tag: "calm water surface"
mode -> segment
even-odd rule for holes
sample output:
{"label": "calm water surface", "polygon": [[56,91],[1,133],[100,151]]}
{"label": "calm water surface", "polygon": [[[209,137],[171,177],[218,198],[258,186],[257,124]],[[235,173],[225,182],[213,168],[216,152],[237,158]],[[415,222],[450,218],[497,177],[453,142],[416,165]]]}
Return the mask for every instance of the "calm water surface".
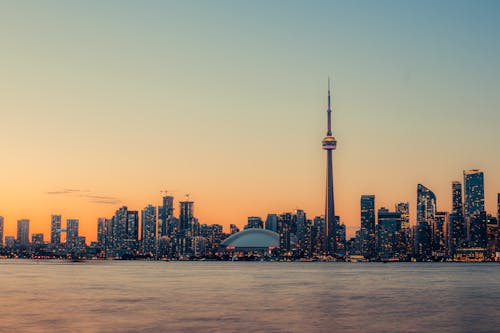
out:
{"label": "calm water surface", "polygon": [[500,264],[423,264],[273,263],[191,262],[138,262],[112,261],[73,263],[56,261],[0,260],[0,332],[222,332],[500,332]]}

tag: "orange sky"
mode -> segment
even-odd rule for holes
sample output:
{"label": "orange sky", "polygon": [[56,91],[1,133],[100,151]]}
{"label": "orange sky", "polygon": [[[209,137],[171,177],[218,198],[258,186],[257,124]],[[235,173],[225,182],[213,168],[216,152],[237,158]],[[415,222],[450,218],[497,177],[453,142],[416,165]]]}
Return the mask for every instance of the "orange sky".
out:
{"label": "orange sky", "polygon": [[[496,212],[496,193],[500,192],[499,122],[500,46],[498,35],[500,18],[495,4],[450,6],[440,1],[432,9],[418,3],[397,6],[376,2],[358,6],[348,3],[289,3],[285,13],[280,3],[267,3],[265,9],[252,3],[154,2],[146,5],[132,2],[125,4],[108,1],[97,9],[89,2],[34,2],[0,4],[2,50],[0,57],[0,130],[1,164],[0,215],[5,216],[5,235],[15,235],[16,219],[30,218],[32,232],[43,232],[48,240],[51,214],[80,219],[81,234],[95,241],[97,217],[109,217],[123,204],[134,210],[162,202],[160,190],[169,189],[178,200],[190,192],[199,222],[245,225],[247,216],[303,209],[312,217],[324,213],[325,154],[320,145],[326,130],[326,87],[328,75],[333,79],[333,129],[339,145],[334,155],[336,209],[351,236],[359,225],[359,197],[363,194],[376,194],[377,207],[409,200],[414,223],[416,188],[419,181],[437,193],[439,209],[450,209],[452,180],[462,180],[463,169],[479,168],[485,172],[486,206],[489,212]],[[48,194],[66,189],[79,190],[64,194]]]}

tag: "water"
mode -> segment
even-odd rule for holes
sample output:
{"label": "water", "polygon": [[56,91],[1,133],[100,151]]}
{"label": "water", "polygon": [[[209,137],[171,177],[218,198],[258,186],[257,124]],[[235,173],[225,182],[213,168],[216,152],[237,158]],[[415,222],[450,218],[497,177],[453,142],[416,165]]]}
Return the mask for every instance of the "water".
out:
{"label": "water", "polygon": [[0,332],[222,332],[500,332],[500,264],[449,264],[403,263],[399,264],[367,263],[245,263],[223,262],[146,262],[112,261],[74,263],[54,261],[0,260]]}

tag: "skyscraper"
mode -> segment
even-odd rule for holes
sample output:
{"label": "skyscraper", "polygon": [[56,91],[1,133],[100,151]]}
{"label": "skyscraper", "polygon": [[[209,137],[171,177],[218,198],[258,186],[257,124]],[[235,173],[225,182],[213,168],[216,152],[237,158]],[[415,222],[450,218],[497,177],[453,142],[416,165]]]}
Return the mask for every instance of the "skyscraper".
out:
{"label": "skyscraper", "polygon": [[417,191],[417,218],[415,246],[415,253],[418,259],[429,259],[432,254],[432,238],[431,234],[436,212],[436,196],[431,190],[421,184],[418,184]]}
{"label": "skyscraper", "polygon": [[375,237],[375,195],[362,195],[360,203],[361,207],[361,228],[360,233],[362,246],[361,251],[363,256],[368,259],[371,259],[375,257],[376,238]]}
{"label": "skyscraper", "polygon": [[17,221],[17,242],[21,245],[28,245],[29,243],[29,225],[30,221],[27,219],[22,219]]}
{"label": "skyscraper", "polygon": [[172,227],[170,222],[173,216],[173,212],[174,210],[173,206],[174,198],[171,196],[164,196],[162,200],[163,200],[162,205],[158,207],[158,233],[159,237],[168,236],[172,236],[175,232]]}
{"label": "skyscraper", "polygon": [[401,218],[402,214],[399,212],[391,212],[383,207],[378,210],[377,240],[376,244],[377,256],[383,259],[389,259],[395,257],[399,257],[401,254],[399,246],[398,238],[402,223]]}
{"label": "skyscraper", "polygon": [[61,215],[52,215],[51,218],[51,234],[50,243],[53,244],[60,244],[61,219]]}
{"label": "skyscraper", "polygon": [[68,248],[74,248],[77,244],[79,233],[79,220],[77,219],[67,219],[66,222],[66,244]]}
{"label": "skyscraper", "polygon": [[154,254],[156,251],[156,209],[153,205],[149,205],[143,209],[141,213],[142,229],[142,242],[143,250],[145,254]]}
{"label": "skyscraper", "polygon": [[266,220],[265,225],[265,229],[277,232],[278,228],[278,215],[276,214],[268,214]]}
{"label": "skyscraper", "polygon": [[180,216],[179,214],[180,226],[181,230],[189,230],[194,216],[193,213],[193,208],[194,202],[189,200],[189,198],[188,197],[185,201],[181,201],[180,204]]}
{"label": "skyscraper", "polygon": [[0,217],[0,246],[3,246],[4,228],[4,219],[1,215]]}
{"label": "skyscraper", "polygon": [[395,206],[395,211],[401,213],[401,228],[405,230],[411,229],[410,228],[410,222],[409,203],[407,202],[400,202],[402,203],[397,203]]}
{"label": "skyscraper", "polygon": [[327,121],[327,133],[322,142],[322,148],[327,151],[327,166],[326,189],[325,216],[325,226],[326,252],[335,255],[336,251],[336,233],[335,226],[336,228],[335,213],[334,196],[332,151],[336,149],[336,140],[332,134],[331,123],[331,115],[330,80],[328,80],[328,98]]}
{"label": "skyscraper", "polygon": [[452,212],[449,217],[448,238],[448,246],[449,254],[452,258],[457,249],[465,246],[467,242],[467,230],[463,214],[462,193],[462,184],[458,181],[452,181]]}
{"label": "skyscraper", "polygon": [[464,170],[464,192],[465,196],[464,201],[464,216],[467,224],[469,247],[485,247],[487,234],[486,217],[484,207],[484,174],[479,170],[476,169],[472,170]]}

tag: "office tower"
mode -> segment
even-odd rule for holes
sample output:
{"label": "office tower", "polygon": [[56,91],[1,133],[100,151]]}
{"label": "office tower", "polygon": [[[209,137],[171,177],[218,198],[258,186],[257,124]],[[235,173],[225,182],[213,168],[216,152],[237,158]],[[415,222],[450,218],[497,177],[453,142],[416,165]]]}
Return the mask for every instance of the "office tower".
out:
{"label": "office tower", "polygon": [[17,221],[17,241],[19,244],[24,246],[29,244],[29,227],[30,221],[27,219],[22,219]]}
{"label": "office tower", "polygon": [[397,203],[395,206],[395,211],[401,213],[401,229],[409,229],[410,227],[410,220],[409,203],[407,202],[400,202],[402,203]]}
{"label": "office tower", "polygon": [[127,217],[128,209],[125,205],[116,211],[114,216],[112,220],[112,247],[115,253],[114,255],[119,256],[124,253],[125,245],[127,237]]}
{"label": "office tower", "polygon": [[4,230],[4,217],[0,216],[0,247],[3,246],[4,242],[3,244]]}
{"label": "office tower", "polygon": [[139,220],[138,211],[128,211],[127,214],[127,238],[130,242],[134,242],[138,241],[139,237]]}
{"label": "office tower", "polygon": [[240,231],[238,227],[236,227],[238,226],[234,224],[230,224],[230,234],[232,234],[236,233]]}
{"label": "office tower", "polygon": [[415,240],[415,253],[418,260],[425,260],[430,258],[432,254],[431,237],[432,226],[434,222],[437,206],[435,194],[428,188],[418,183],[417,192],[417,220]]}
{"label": "office tower", "polygon": [[248,217],[248,222],[244,229],[257,228],[263,229],[263,222],[261,218],[259,217],[251,216],[253,217]]}
{"label": "office tower", "polygon": [[499,241],[499,229],[497,217],[491,216],[493,215],[488,214],[486,220],[487,218],[487,258],[491,260],[495,260],[496,254],[498,252],[500,252]]}
{"label": "office tower", "polygon": [[60,234],[61,232],[61,215],[52,215],[51,218],[51,234],[50,243],[53,244],[60,244],[61,240]]}
{"label": "office tower", "polygon": [[297,241],[297,247],[300,252],[300,256],[307,257],[311,256],[311,223],[307,218],[306,214],[303,210],[297,209],[295,212],[294,221],[295,219],[295,233]]}
{"label": "office tower", "polygon": [[482,248],[486,247],[487,230],[486,223],[486,215],[484,212],[484,177],[483,172],[475,169],[473,170],[464,170],[464,216],[467,224],[469,247],[478,247]]}
{"label": "office tower", "polygon": [[179,217],[180,223],[180,229],[183,231],[190,229],[194,215],[193,214],[193,207],[194,203],[193,201],[189,201],[188,197],[185,201],[181,201],[180,204],[180,213]]}
{"label": "office tower", "polygon": [[278,224],[278,215],[276,214],[268,214],[266,220],[265,224],[265,228],[266,230],[270,230],[276,232],[277,232]]}
{"label": "office tower", "polygon": [[172,236],[177,231],[172,229],[171,220],[173,216],[173,212],[174,210],[173,206],[174,198],[171,196],[164,196],[162,199],[162,205],[158,207],[158,237],[167,236]]}
{"label": "office tower", "polygon": [[67,219],[66,222],[66,244],[68,248],[73,248],[77,245],[79,233],[79,220],[77,219]]}
{"label": "office tower", "polygon": [[340,222],[340,217],[336,215],[336,243],[337,255],[340,256],[345,256],[346,254],[346,226]]}
{"label": "office tower", "polygon": [[457,249],[467,246],[467,229],[464,217],[463,207],[462,200],[462,184],[458,181],[452,181],[452,211],[449,216],[448,239],[448,248],[449,254],[452,258]]}
{"label": "office tower", "polygon": [[282,252],[286,252],[290,251],[291,247],[291,235],[290,231],[292,222],[292,214],[290,213],[284,213],[279,215],[278,222],[278,233],[280,237],[280,249]]}
{"label": "office tower", "polygon": [[42,233],[35,233],[33,234],[32,235],[32,242],[31,240],[32,245],[43,245],[44,243],[44,234]]}
{"label": "office tower", "polygon": [[325,230],[324,228],[326,244],[326,252],[333,255],[336,255],[336,243],[335,238],[336,234],[335,227],[335,212],[334,197],[333,170],[332,153],[336,148],[337,141],[332,134],[331,123],[331,112],[332,114],[330,99],[330,82],[328,79],[328,98],[327,121],[327,133],[322,142],[322,147],[327,153],[327,166],[326,189],[325,216]]}
{"label": "office tower", "polygon": [[143,209],[141,213],[142,227],[142,242],[143,250],[145,254],[150,254],[152,255],[156,253],[156,209],[153,205],[149,205]]}
{"label": "office tower", "polygon": [[376,254],[375,248],[376,244],[375,231],[375,195],[362,195],[360,200],[361,210],[361,225],[360,234],[362,241],[362,254],[365,258],[370,259],[375,258]]}
{"label": "office tower", "polygon": [[106,222],[106,218],[100,217],[97,221],[97,241],[99,245],[100,246],[104,247],[106,243],[107,237]]}
{"label": "office tower", "polygon": [[431,233],[432,233],[432,251],[434,252],[431,254],[435,257],[443,258],[447,256],[447,238],[446,236],[448,232],[447,230],[449,223],[449,216],[448,212],[436,212],[434,221],[433,221]]}
{"label": "office tower", "polygon": [[324,217],[320,216],[316,216],[313,221],[311,228],[311,240],[312,254],[317,256],[321,255],[325,253],[325,237],[326,233],[324,231],[325,226],[325,222]]}
{"label": "office tower", "polygon": [[377,257],[385,260],[401,256],[401,250],[398,237],[402,227],[402,212],[391,212],[382,206],[378,211],[377,238],[376,246]]}

